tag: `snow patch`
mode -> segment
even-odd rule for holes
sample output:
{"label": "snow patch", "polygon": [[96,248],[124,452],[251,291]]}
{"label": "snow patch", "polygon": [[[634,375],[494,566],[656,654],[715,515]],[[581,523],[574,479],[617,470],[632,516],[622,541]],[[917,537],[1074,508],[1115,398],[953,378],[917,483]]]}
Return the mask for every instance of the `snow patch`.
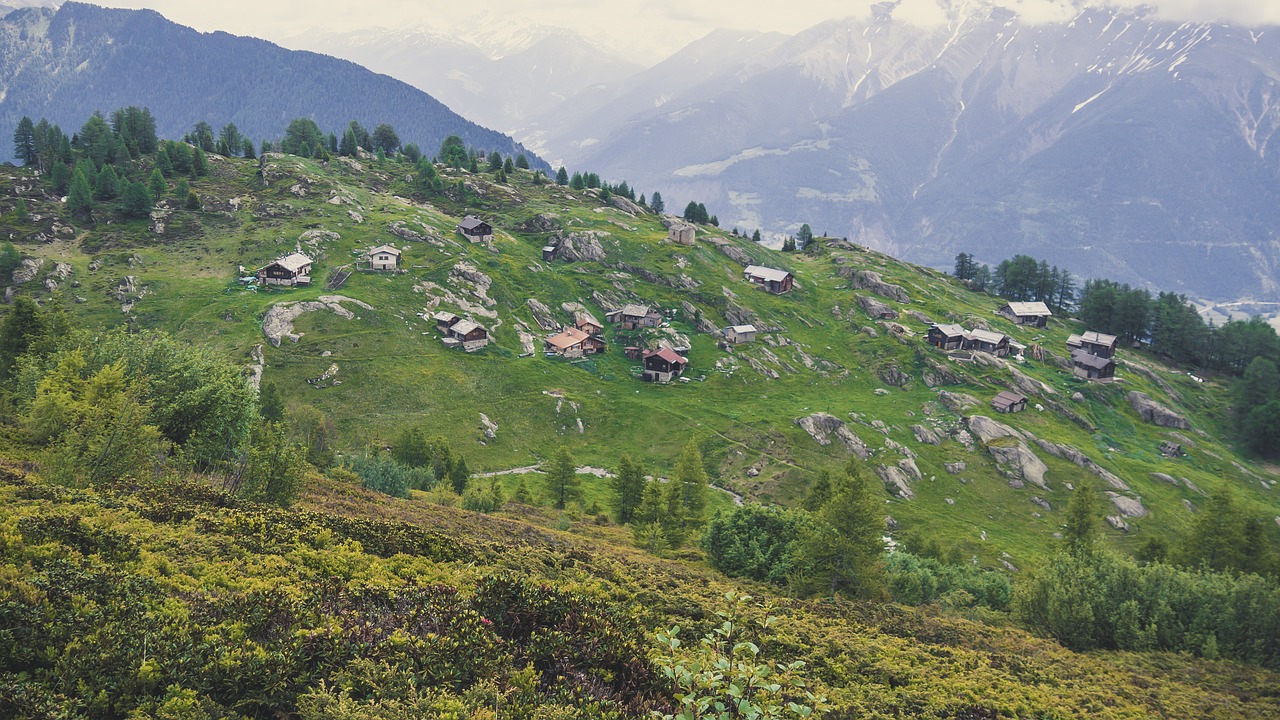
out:
{"label": "snow patch", "polygon": [[1074,114],[1104,94],[1109,88],[1108,87],[1081,103],[1075,106],[1071,113]]}

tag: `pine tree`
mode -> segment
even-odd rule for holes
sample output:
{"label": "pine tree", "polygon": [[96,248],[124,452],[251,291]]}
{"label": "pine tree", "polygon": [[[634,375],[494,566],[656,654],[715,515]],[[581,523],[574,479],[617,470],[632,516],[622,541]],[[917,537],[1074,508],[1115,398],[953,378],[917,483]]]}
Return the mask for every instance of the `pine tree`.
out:
{"label": "pine tree", "polygon": [[1179,557],[1184,564],[1203,567],[1212,570],[1240,569],[1244,559],[1242,550],[1246,520],[1235,502],[1234,495],[1228,486],[1213,493],[1195,518],[1190,532],[1185,534]]}
{"label": "pine tree", "polygon": [[564,510],[568,502],[576,497],[580,481],[577,476],[575,464],[567,449],[561,446],[557,451],[551,462],[546,475],[546,482],[549,494],[553,500],[554,507],[559,510]]}
{"label": "pine tree", "polygon": [[631,522],[641,501],[646,481],[644,468],[642,464],[632,460],[629,454],[624,453],[620,456],[618,469],[612,481],[612,487],[614,494],[614,510],[619,524],[626,524]]}
{"label": "pine tree", "polygon": [[168,152],[163,146],[157,150],[156,157],[155,167],[160,170],[164,177],[173,177],[175,169]]}
{"label": "pine tree", "polygon": [[567,186],[569,183],[569,177],[565,167],[561,166],[557,171],[555,178],[556,184],[562,186]]}
{"label": "pine tree", "polygon": [[533,497],[523,476],[521,478],[511,499],[515,502],[526,505],[533,505]]}
{"label": "pine tree", "polygon": [[166,194],[168,189],[164,178],[160,170],[156,168],[151,173],[148,184],[148,189],[153,200],[157,201]]}
{"label": "pine tree", "polygon": [[665,204],[660,192],[655,191],[652,196],[649,204],[652,211],[656,214],[662,214],[665,210]]}
{"label": "pine tree", "polygon": [[466,491],[470,476],[470,472],[463,457],[458,456],[450,470],[449,475],[450,482],[455,493],[461,495]]}
{"label": "pine tree", "polygon": [[14,299],[13,303],[0,325],[0,382],[8,382],[19,357],[26,353],[31,346],[36,343],[49,332],[49,326],[43,313],[32,299],[24,295],[19,295]]}
{"label": "pine tree", "polygon": [[259,415],[266,422],[279,422],[285,420],[285,407],[283,395],[275,384],[271,382],[266,382],[261,385],[259,396]]}
{"label": "pine tree", "polygon": [[95,183],[94,190],[94,194],[97,199],[104,200],[109,200],[117,197],[119,190],[119,179],[112,165],[108,164],[103,166],[102,170],[98,174]]}
{"label": "pine tree", "polygon": [[665,495],[665,502],[662,515],[659,519],[667,544],[674,549],[682,547],[688,535],[688,528],[689,518],[685,503],[685,497],[681,483],[674,481],[668,483]]}
{"label": "pine tree", "polygon": [[26,223],[29,219],[29,211],[25,199],[20,197],[17,200],[15,204],[15,217],[18,223]]}
{"label": "pine tree", "polygon": [[802,250],[808,247],[813,241],[814,237],[809,224],[804,223],[796,234],[796,244],[797,248]]}
{"label": "pine tree", "polygon": [[758,243],[762,242],[762,238],[760,230],[756,229],[753,233],[750,240],[754,243]]}
{"label": "pine tree", "polygon": [[93,200],[90,186],[83,167],[77,167],[73,174],[67,199],[67,209],[75,216],[82,218],[89,218],[93,208]]}
{"label": "pine tree", "polygon": [[179,180],[174,189],[173,195],[181,201],[185,201],[190,190],[189,184],[186,178],[182,176]]}
{"label": "pine tree", "polygon": [[255,159],[256,155],[254,145],[251,139],[244,137],[242,143],[242,154],[244,158],[251,159]]}
{"label": "pine tree", "polygon": [[348,128],[343,135],[338,150],[339,155],[353,157],[357,156],[357,140],[352,129]]}
{"label": "pine tree", "polygon": [[515,163],[515,167],[522,169],[530,169],[530,165],[528,160],[526,156],[522,153],[517,156]]}
{"label": "pine tree", "polygon": [[496,151],[492,151],[488,156],[488,167],[490,171],[495,171],[503,167],[503,160],[501,155]]}
{"label": "pine tree", "polygon": [[128,217],[137,218],[147,217],[153,209],[154,201],[146,185],[139,183],[133,183],[126,180],[121,185],[121,212]]}
{"label": "pine tree", "polygon": [[833,595],[842,592],[861,598],[875,598],[883,595],[885,580],[882,560],[884,523],[881,509],[871,490],[871,484],[858,462],[850,462],[844,474],[838,478],[830,500],[817,512],[813,529],[804,541],[801,556],[808,586]]}
{"label": "pine tree", "polygon": [[569,187],[574,190],[580,191],[585,189],[586,185],[582,175],[575,171],[569,183]]}
{"label": "pine tree", "polygon": [[697,443],[691,438],[686,444],[676,465],[673,482],[679,486],[681,495],[681,504],[684,511],[685,522],[692,525],[699,525],[703,522],[707,503],[708,479]]}
{"label": "pine tree", "polygon": [[1096,541],[1098,508],[1095,492],[1089,483],[1081,482],[1070,498],[1067,508],[1067,518],[1063,531],[1063,538],[1069,553],[1078,556],[1091,552]]}
{"label": "pine tree", "polygon": [[832,494],[831,474],[829,470],[823,469],[810,487],[808,492],[802,503],[802,508],[810,512],[816,512],[830,501]]}
{"label": "pine tree", "polygon": [[502,166],[503,171],[506,176],[514,172],[515,167],[511,159],[508,155],[505,159]]}
{"label": "pine tree", "polygon": [[13,138],[14,144],[14,157],[23,162],[24,166],[32,166],[38,164],[38,155],[36,150],[35,133],[35,127],[30,117],[23,116],[16,127]]}
{"label": "pine tree", "polygon": [[192,175],[198,177],[207,175],[209,171],[208,164],[204,151],[200,147],[196,147],[192,155]]}
{"label": "pine tree", "polygon": [[60,161],[54,161],[50,173],[50,180],[55,192],[61,194],[68,192],[71,183],[73,179],[71,169],[65,164]]}

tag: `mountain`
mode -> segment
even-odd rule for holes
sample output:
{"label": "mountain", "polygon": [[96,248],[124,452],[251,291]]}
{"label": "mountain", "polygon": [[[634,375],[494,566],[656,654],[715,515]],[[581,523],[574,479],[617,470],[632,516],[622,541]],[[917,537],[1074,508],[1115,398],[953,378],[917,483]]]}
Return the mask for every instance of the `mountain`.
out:
{"label": "mountain", "polygon": [[919,27],[895,19],[892,4],[884,3],[868,18],[824,22],[647,108],[630,103],[627,115],[537,141],[550,156],[663,193],[672,205],[694,199],[707,203],[726,226],[759,227],[776,235],[792,233],[801,223],[933,266],[945,267],[962,250],[990,263],[1023,251],[1087,276],[1099,276],[1211,299],[1280,299],[1279,160],[1272,143],[1280,126],[1280,29],[1169,22],[1140,11],[1089,8],[1068,22],[1032,24],[1006,9],[970,3],[944,27]]}
{"label": "mountain", "polygon": [[286,41],[292,46],[306,48],[348,59],[371,69],[405,81],[435,96],[455,111],[482,124],[518,134],[529,118],[541,115],[584,90],[637,72],[641,67],[610,54],[574,31],[562,28],[479,17],[467,24],[448,29],[419,28],[398,30],[375,28],[336,33],[304,34]]}
{"label": "mountain", "polygon": [[[468,145],[515,155],[524,148],[510,138],[464,119],[433,98],[403,82],[370,71],[355,64],[308,52],[286,50],[265,41],[218,32],[206,34],[172,23],[155,12],[106,9],[69,1],[56,10],[32,8],[15,11],[0,19],[0,127],[9,134],[22,116],[45,117],[72,133],[93,110],[109,111],[131,105],[148,107],[156,118],[161,136],[179,137],[201,119],[217,128],[230,121],[254,141],[281,137],[291,119],[310,116],[325,131],[340,131],[353,118],[369,128],[384,122],[394,126],[403,143],[417,143],[426,152],[433,152],[447,135],[460,135]],[[0,158],[10,158],[9,144],[0,147]]]}

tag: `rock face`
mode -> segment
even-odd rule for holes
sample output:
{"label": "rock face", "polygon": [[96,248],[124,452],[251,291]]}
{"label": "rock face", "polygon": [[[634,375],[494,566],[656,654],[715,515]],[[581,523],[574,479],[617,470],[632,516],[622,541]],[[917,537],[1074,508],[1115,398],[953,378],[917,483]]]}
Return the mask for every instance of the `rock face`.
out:
{"label": "rock face", "polygon": [[1190,425],[1187,419],[1153,400],[1147,394],[1137,391],[1131,391],[1128,396],[1129,401],[1134,410],[1145,420],[1161,427],[1180,429],[1190,429]]}
{"label": "rock face", "polygon": [[583,233],[574,233],[560,239],[559,245],[560,249],[559,257],[570,262],[603,262],[607,256],[604,248],[600,241],[599,233],[593,232],[585,232]]}
{"label": "rock face", "polygon": [[555,215],[543,214],[538,214],[517,226],[520,231],[530,233],[546,233],[558,231],[561,227],[560,221]]}
{"label": "rock face", "polygon": [[1026,446],[1025,442],[1020,440],[1016,443],[1011,445],[988,445],[987,449],[998,464],[1005,466],[1019,474],[1022,479],[1042,489],[1048,489],[1044,477],[1048,470],[1047,466]]}
{"label": "rock face", "polygon": [[1106,481],[1114,490],[1129,491],[1129,486],[1117,476],[1099,465],[1075,447],[1064,444],[1060,445],[1041,439],[1036,439],[1036,443],[1044,450],[1053,456],[1067,460],[1087,470]]}
{"label": "rock face", "polygon": [[287,337],[295,343],[302,337],[293,333],[293,321],[304,313],[328,310],[346,319],[352,319],[356,316],[339,303],[352,303],[362,308],[372,310],[373,307],[363,302],[339,295],[322,295],[315,301],[285,302],[276,304],[269,309],[263,319],[262,328],[264,335],[273,346],[279,347],[283,338]]}
{"label": "rock face", "polygon": [[850,285],[855,288],[867,290],[901,303],[909,302],[910,298],[904,289],[900,286],[885,282],[878,273],[867,270],[857,270],[850,273]]}
{"label": "rock face", "polygon": [[896,387],[902,387],[908,384],[912,380],[911,376],[902,371],[897,365],[889,365],[880,369],[878,373],[879,377],[887,383]]}
{"label": "rock face", "polygon": [[1149,513],[1140,500],[1126,496],[1113,492],[1106,492],[1107,496],[1120,512],[1122,516],[1134,518],[1143,517]]}
{"label": "rock face", "polygon": [[485,413],[479,413],[479,416],[483,433],[486,438],[491,439],[496,439],[496,432],[499,426],[490,419]]}
{"label": "rock face", "polygon": [[1105,519],[1108,524],[1115,529],[1127,533],[1131,529],[1121,516],[1109,515]]}
{"label": "rock face", "polygon": [[844,446],[847,450],[863,460],[870,458],[870,452],[864,443],[849,429],[844,421],[827,413],[815,413],[809,416],[795,419],[795,423],[805,430],[811,437],[821,445],[826,446],[831,445],[831,436],[835,436]]}
{"label": "rock face", "polygon": [[970,395],[963,393],[954,393],[946,391],[941,391],[938,395],[939,399],[946,407],[954,412],[961,413],[968,408],[976,406],[980,404],[978,399]]}
{"label": "rock face", "polygon": [[536,323],[545,331],[554,331],[559,329],[559,325],[556,321],[550,308],[540,301],[535,298],[529,298],[526,303],[530,310]]}
{"label": "rock face", "polygon": [[12,282],[14,285],[26,283],[34,279],[39,272],[44,263],[44,258],[25,258],[21,260],[21,265],[12,271]]}
{"label": "rock face", "polygon": [[1009,437],[1022,438],[1021,433],[1004,424],[984,416],[976,415],[967,418],[966,422],[971,433],[975,435],[981,442],[985,444],[1002,437]]}
{"label": "rock face", "polygon": [[869,296],[861,296],[856,300],[860,307],[871,317],[875,319],[897,319],[898,313],[886,304],[876,298]]}
{"label": "rock face", "polygon": [[931,429],[921,425],[912,425],[911,429],[917,441],[919,442],[936,446],[941,444],[941,439],[936,432]]}
{"label": "rock face", "polygon": [[612,195],[609,202],[616,208],[633,215],[639,215],[645,213],[645,209],[629,199],[618,195]]}
{"label": "rock face", "polygon": [[914,499],[914,494],[909,483],[909,478],[906,472],[899,467],[879,465],[876,470],[877,474],[892,493],[904,499]]}

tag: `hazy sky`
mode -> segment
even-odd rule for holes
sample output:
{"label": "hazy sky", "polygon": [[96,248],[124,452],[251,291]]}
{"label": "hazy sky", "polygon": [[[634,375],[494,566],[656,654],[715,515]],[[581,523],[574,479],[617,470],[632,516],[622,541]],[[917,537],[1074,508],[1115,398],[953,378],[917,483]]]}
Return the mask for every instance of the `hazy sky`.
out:
{"label": "hazy sky", "polygon": [[[445,28],[483,13],[520,16],[546,24],[567,26],[601,36],[616,38],[658,57],[672,51],[716,27],[781,31],[791,34],[827,19],[868,14],[871,3],[866,0],[791,0],[787,2],[752,0],[546,0],[468,0],[464,2],[409,0],[223,0],[214,3],[187,0],[89,0],[106,6],[155,9],[172,20],[204,30],[220,30],[279,41],[309,29],[341,30],[375,26],[426,25]],[[1280,24],[1280,0],[1149,0],[1163,16],[1180,19],[1205,20],[1229,19],[1249,24]],[[1029,19],[1070,16],[1077,5],[1094,4],[1094,0],[995,0],[1018,10]],[[978,0],[902,0],[895,17],[923,22],[945,22],[946,16],[940,5],[964,5]]]}

